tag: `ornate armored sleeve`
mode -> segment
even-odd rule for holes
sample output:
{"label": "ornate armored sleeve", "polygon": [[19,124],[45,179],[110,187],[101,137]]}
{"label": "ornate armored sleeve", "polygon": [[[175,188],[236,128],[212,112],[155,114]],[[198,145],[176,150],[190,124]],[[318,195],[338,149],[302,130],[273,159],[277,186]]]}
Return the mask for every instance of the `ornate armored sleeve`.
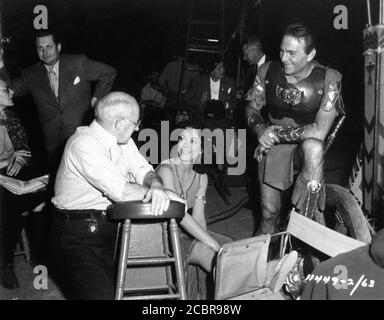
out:
{"label": "ornate armored sleeve", "polygon": [[335,108],[338,113],[344,113],[344,108],[343,103],[341,97],[341,80],[342,76],[339,72],[331,68],[327,68],[326,73],[324,91],[323,97],[320,108],[325,111],[328,112]]}

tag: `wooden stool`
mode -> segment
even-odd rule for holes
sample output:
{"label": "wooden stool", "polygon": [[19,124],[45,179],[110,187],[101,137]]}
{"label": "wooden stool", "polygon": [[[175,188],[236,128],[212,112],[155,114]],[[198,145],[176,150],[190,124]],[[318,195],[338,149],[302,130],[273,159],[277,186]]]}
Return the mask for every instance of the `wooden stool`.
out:
{"label": "wooden stool", "polygon": [[[182,203],[171,201],[170,205],[167,211],[160,216],[154,216],[150,211],[151,203],[144,203],[141,201],[126,201],[113,204],[108,207],[108,211],[113,219],[123,219],[125,220],[123,225],[118,266],[115,299],[120,300],[176,299],[178,298],[183,300],[187,299],[178,229],[176,219],[180,219],[184,217],[185,211],[185,207]],[[141,251],[137,254],[132,254],[133,248],[129,246],[131,238],[131,226],[144,226],[148,225],[157,226],[161,230],[163,246],[163,252],[162,256],[144,255]],[[131,288],[127,287],[127,268],[137,267],[131,271],[150,266],[160,268],[165,272],[166,282],[166,286],[160,287],[149,287],[139,286],[135,288]],[[144,231],[140,234],[145,237],[140,241],[140,247],[151,245],[156,234]],[[176,278],[177,288],[173,285],[171,265],[174,265]],[[168,244],[168,225],[170,234],[173,256],[170,254]],[[144,294],[149,292],[160,291],[158,290],[166,291],[161,294]],[[148,251],[142,248],[139,249],[142,251]]]}
{"label": "wooden stool", "polygon": [[25,261],[29,264],[31,259],[30,248],[28,239],[25,228],[23,228],[21,233],[18,245],[18,250],[16,249],[13,256],[24,255]]}

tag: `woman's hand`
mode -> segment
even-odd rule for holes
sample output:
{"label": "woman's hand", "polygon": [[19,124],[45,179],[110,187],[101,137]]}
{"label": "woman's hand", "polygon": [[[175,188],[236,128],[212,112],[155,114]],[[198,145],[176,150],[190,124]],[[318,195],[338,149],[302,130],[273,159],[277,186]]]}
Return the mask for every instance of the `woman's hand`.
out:
{"label": "woman's hand", "polygon": [[10,163],[7,168],[7,175],[12,176],[16,176],[20,171],[24,165],[24,164],[15,161],[13,164]]}
{"label": "woman's hand", "polygon": [[14,152],[13,155],[16,156],[27,157],[31,157],[31,152],[28,150],[18,150]]}
{"label": "woman's hand", "polygon": [[16,176],[20,171],[27,163],[27,159],[25,158],[31,157],[31,155],[30,151],[26,150],[19,150],[14,152],[9,161],[7,168],[7,175],[12,176]]}

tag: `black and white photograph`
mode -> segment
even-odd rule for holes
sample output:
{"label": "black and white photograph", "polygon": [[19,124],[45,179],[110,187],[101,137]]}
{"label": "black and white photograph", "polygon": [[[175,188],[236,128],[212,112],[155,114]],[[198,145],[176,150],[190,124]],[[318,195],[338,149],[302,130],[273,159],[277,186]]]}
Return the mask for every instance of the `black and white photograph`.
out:
{"label": "black and white photograph", "polygon": [[384,300],[384,97],[384,19],[384,0],[0,0],[0,300],[135,300],[128,304],[139,319],[183,318],[191,315],[242,318],[256,310],[256,300]]}

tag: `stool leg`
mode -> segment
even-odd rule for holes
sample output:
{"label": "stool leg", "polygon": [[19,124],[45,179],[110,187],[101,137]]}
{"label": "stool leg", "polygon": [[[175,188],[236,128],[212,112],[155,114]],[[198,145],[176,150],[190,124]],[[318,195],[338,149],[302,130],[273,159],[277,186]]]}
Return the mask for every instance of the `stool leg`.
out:
{"label": "stool leg", "polygon": [[115,246],[114,251],[113,260],[116,261],[116,257],[119,243],[120,235],[121,224],[119,221],[116,235]]}
{"label": "stool leg", "polygon": [[185,283],[183,269],[181,251],[181,247],[180,247],[178,227],[175,219],[171,219],[170,221],[170,225],[171,241],[172,243],[175,260],[175,265],[177,281],[177,284],[180,297],[181,300],[185,300],[187,299]]}
{"label": "stool leg", "polygon": [[116,285],[115,299],[118,300],[122,300],[124,292],[124,285],[127,266],[127,261],[129,246],[129,240],[131,225],[130,219],[126,219],[123,226],[122,231],[122,239],[121,241],[122,245],[120,249],[120,256],[118,264],[118,269]]}
{"label": "stool leg", "polygon": [[[163,222],[162,225],[162,229],[163,243],[165,256],[168,257],[170,256],[168,240],[167,232],[168,234],[167,226],[167,222]],[[166,273],[168,289],[168,293],[171,294],[172,292],[172,271],[170,266],[168,264],[166,267]]]}
{"label": "stool leg", "polygon": [[30,263],[30,248],[29,243],[26,232],[25,228],[23,228],[21,233],[21,237],[24,254],[25,259],[28,264]]}

